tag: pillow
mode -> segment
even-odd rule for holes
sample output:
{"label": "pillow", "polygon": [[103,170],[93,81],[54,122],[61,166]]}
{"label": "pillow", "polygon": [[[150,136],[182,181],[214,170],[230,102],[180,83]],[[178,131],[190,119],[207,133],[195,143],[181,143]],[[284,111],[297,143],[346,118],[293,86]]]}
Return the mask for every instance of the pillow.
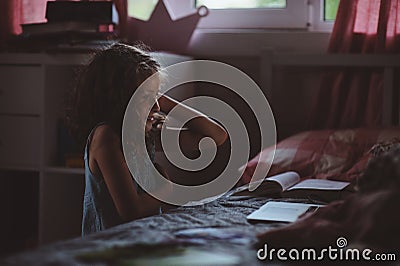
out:
{"label": "pillow", "polygon": [[[363,128],[340,130],[330,130],[308,131],[297,134],[283,140],[277,143],[275,154],[270,170],[266,176],[275,175],[282,172],[289,171],[294,171],[298,172],[302,179],[312,178],[351,181],[355,181],[364,170],[373,155],[369,152],[373,145],[382,142],[389,141],[400,136],[400,127],[383,129],[373,128]],[[251,179],[256,167],[257,163],[263,164],[264,167],[270,164],[273,153],[273,148],[272,146],[265,149],[259,154],[248,162],[241,179],[242,183],[248,183]]]}
{"label": "pillow", "polygon": [[399,147],[400,143],[400,137],[393,137],[392,134],[385,135],[392,132],[385,131],[380,136],[380,141],[376,144],[371,147],[354,165],[351,169],[340,177],[344,180],[352,180],[358,178],[362,174],[372,158],[373,157],[379,156],[397,147]]}

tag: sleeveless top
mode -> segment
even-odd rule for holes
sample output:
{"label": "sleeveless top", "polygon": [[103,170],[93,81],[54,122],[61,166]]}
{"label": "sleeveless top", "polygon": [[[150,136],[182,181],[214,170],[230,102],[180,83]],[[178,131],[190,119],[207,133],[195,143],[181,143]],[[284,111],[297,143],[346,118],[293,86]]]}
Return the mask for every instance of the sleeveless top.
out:
{"label": "sleeveless top", "polygon": [[[84,155],[85,171],[85,189],[83,203],[82,229],[81,234],[83,236],[109,228],[122,223],[122,220],[118,213],[103,177],[101,176],[95,176],[91,171],[89,165],[89,152],[90,138],[94,131],[100,124],[93,129],[89,135],[87,143],[85,147]],[[155,143],[153,134],[150,134],[150,138],[146,138],[147,151],[152,162],[154,163],[155,151]],[[132,178],[138,193],[142,193],[142,190]],[[146,179],[150,179],[150,176],[145,176]],[[145,168],[149,168],[148,164]]]}

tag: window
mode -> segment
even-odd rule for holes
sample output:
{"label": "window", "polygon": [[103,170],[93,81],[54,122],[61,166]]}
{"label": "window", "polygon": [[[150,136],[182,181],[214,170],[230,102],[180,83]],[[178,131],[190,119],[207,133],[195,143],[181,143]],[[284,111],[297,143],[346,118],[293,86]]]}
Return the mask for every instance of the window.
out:
{"label": "window", "polygon": [[331,21],[331,22],[335,20],[336,15],[339,3],[339,0],[324,0],[324,21]]}
{"label": "window", "polygon": [[196,7],[200,7],[200,6],[204,5],[211,9],[220,9],[241,8],[286,8],[286,0],[249,0],[245,1],[241,0],[221,0],[217,1],[213,0],[197,0],[196,3]]}
{"label": "window", "polygon": [[330,31],[332,30],[338,7],[340,0],[309,0],[309,19],[310,23],[309,26],[309,30],[314,31]]}
{"label": "window", "polygon": [[255,28],[306,29],[307,27],[307,0],[222,0],[218,1],[214,0],[197,0],[195,4],[197,7],[203,4],[210,9],[209,15],[201,20],[197,28],[240,28],[238,29]]}
{"label": "window", "polygon": [[[216,29],[220,28],[231,29],[288,29],[326,31],[331,31],[336,14],[338,5],[340,0],[159,0],[164,2],[173,19],[179,18],[195,11],[195,9],[203,5],[207,6],[210,11],[208,16],[202,18],[198,24],[198,28],[209,29]],[[158,0],[128,0],[128,15],[144,20],[148,20]]]}

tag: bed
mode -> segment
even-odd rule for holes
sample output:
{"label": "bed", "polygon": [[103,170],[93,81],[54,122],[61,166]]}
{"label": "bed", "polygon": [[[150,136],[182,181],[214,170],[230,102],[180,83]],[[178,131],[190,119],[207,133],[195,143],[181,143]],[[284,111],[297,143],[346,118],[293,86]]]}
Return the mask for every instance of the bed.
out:
{"label": "bed", "polygon": [[[85,238],[78,238],[41,247],[37,250],[23,253],[0,260],[0,265],[81,265],[106,264],[143,263],[166,265],[172,260],[174,265],[189,260],[200,265],[241,265],[245,264],[254,265],[266,263],[257,259],[256,234],[281,227],[286,223],[275,222],[265,223],[249,223],[245,217],[271,199],[267,197],[226,196],[201,206],[175,208],[158,215],[123,224]],[[318,178],[344,180],[355,182],[373,156],[370,151],[374,144],[392,141],[400,136],[400,128],[393,127],[384,129],[363,129],[309,131],[300,133],[285,139],[277,144],[276,156],[271,168],[270,176],[287,170],[296,170],[304,178]],[[257,155],[247,165],[242,180],[248,182],[257,161],[268,163]],[[266,148],[264,154],[272,152],[272,148]],[[303,202],[307,200],[296,200]]]}
{"label": "bed", "polygon": [[[168,249],[168,253],[174,254],[173,248],[195,248],[196,254],[222,255],[216,260],[228,261],[230,265],[239,265],[246,262],[252,265],[257,263],[256,251],[253,247],[255,240],[255,235],[268,229],[280,226],[280,223],[262,224],[251,224],[246,221],[246,216],[266,202],[266,198],[251,198],[245,199],[240,198],[221,198],[216,201],[201,206],[191,207],[181,207],[162,214],[142,219],[115,227],[88,237],[61,242],[42,247],[37,250],[10,257],[0,262],[1,265],[44,265],[48,264],[55,265],[91,265],[104,262],[118,264],[118,257],[136,258],[143,254],[144,249],[148,259],[156,256],[157,250]],[[123,255],[112,258],[104,254],[104,251],[114,250],[127,249],[130,255]],[[204,229],[202,233],[186,232],[186,229]],[[203,259],[202,263],[197,265],[205,265]]]}
{"label": "bed", "polygon": [[[189,261],[194,265],[264,265],[265,261],[257,259],[256,234],[283,227],[287,224],[278,222],[262,223],[251,223],[246,220],[246,216],[270,200],[270,197],[224,196],[212,202],[200,206],[175,208],[160,214],[120,225],[84,238],[77,238],[40,247],[39,249],[14,255],[0,260],[0,265],[98,265],[111,264],[116,265],[125,263],[144,265],[180,265],[187,265]],[[337,130],[304,131],[290,136],[277,143],[274,160],[268,160],[274,152],[273,147],[267,147],[261,155],[257,155],[248,162],[241,180],[244,184],[249,182],[257,163],[268,165],[272,164],[268,176],[287,171],[297,171],[303,179],[316,178],[346,181],[356,184],[368,163],[374,156],[372,152],[374,145],[399,141],[400,127],[385,127],[383,128],[356,128]],[[326,66],[336,66],[339,61],[327,55],[311,60],[306,56],[293,57],[273,54],[268,50],[262,58],[261,68],[264,78],[261,82],[267,95],[273,97],[273,93],[264,88],[272,88],[272,69],[275,65],[306,66],[322,64]],[[385,75],[384,114],[384,124],[389,125],[394,121],[392,103],[393,94],[398,96],[394,84],[393,67],[398,66],[398,60],[388,66],[382,65],[389,74]],[[342,62],[357,64],[351,59],[347,59]],[[374,66],[383,67],[379,60]],[[397,121],[399,111],[397,108]]]}

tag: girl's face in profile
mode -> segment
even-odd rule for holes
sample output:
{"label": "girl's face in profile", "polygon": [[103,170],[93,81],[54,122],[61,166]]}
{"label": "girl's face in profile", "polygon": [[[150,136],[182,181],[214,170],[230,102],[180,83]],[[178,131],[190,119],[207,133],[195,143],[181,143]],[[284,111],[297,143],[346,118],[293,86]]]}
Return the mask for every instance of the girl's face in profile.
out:
{"label": "girl's face in profile", "polygon": [[[153,124],[157,122],[158,121],[154,118],[154,114],[160,111],[160,107],[157,100],[157,95],[159,91],[160,81],[158,78],[153,78],[148,84],[143,94],[143,100],[138,107],[139,109],[139,114],[146,117],[145,131],[146,133],[150,132],[153,126]],[[148,113],[146,111],[150,110]]]}

